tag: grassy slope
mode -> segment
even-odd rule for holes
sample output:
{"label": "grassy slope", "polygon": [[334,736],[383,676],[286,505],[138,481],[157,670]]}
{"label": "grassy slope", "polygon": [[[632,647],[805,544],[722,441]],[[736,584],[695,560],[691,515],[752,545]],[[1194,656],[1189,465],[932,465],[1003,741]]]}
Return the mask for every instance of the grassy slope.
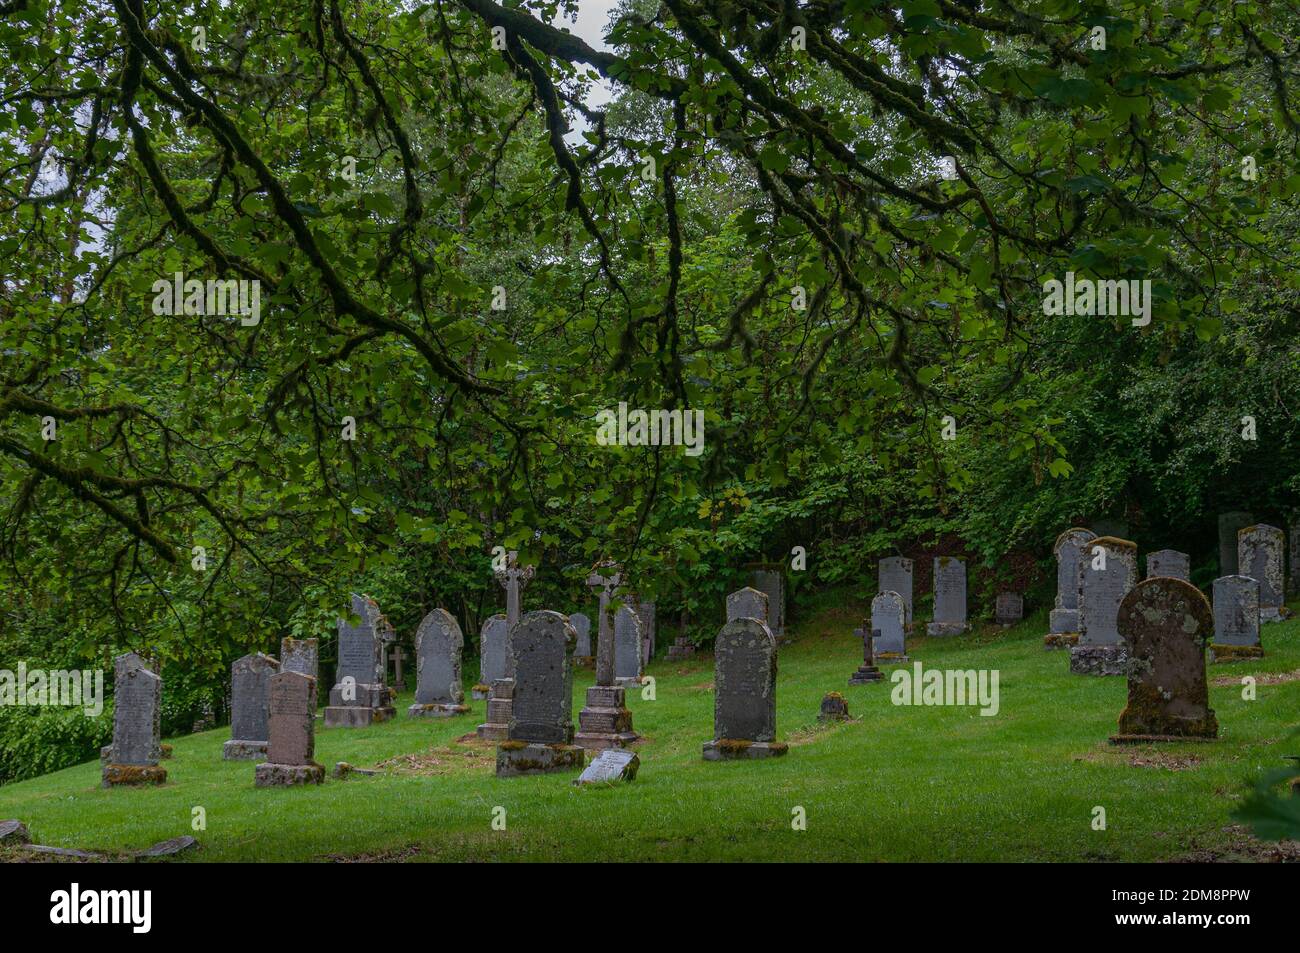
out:
{"label": "grassy slope", "polygon": [[[1300,681],[1259,687],[1258,701],[1245,702],[1238,686],[1210,687],[1222,730],[1218,742],[1159,746],[1174,757],[1201,759],[1187,771],[1129,764],[1134,750],[1110,750],[1105,742],[1126,699],[1123,679],[1071,677],[1064,653],[1042,650],[1043,614],[1008,632],[985,627],[959,640],[915,640],[908,651],[927,666],[1000,670],[1001,712],[984,718],[975,709],[892,706],[889,682],[849,689],[845,682],[861,658],[850,632],[859,609],[822,610],[796,629],[797,643],[782,649],[778,697],[778,736],[793,746],[785,759],[748,763],[704,763],[699,751],[712,729],[712,656],[681,664],[654,663],[657,701],[630,692],[643,768],[637,782],[617,788],[578,790],[566,775],[497,780],[490,747],[454,741],[482,720],[484,702],[473,702],[473,715],[450,721],[407,720],[400,698],[398,720],[367,729],[318,731],[317,760],[367,766],[403,754],[418,754],[420,766],[308,789],[256,790],[252,764],[220,760],[228,728],[177,739],[166,787],[101,791],[97,762],[0,788],[0,816],[23,819],[41,843],[91,849],[137,848],[190,831],[191,807],[205,807],[208,824],[195,860],[306,860],[355,855],[434,860],[530,859],[851,860],[1151,860],[1221,844],[1243,778],[1300,750],[1300,743],[1278,744],[1300,721]],[[1211,677],[1300,669],[1300,619],[1264,627],[1267,657],[1261,662],[1211,667]],[[856,722],[824,728],[814,718],[827,690],[844,692]],[[807,811],[807,831],[791,830],[791,809],[800,804]],[[1091,830],[1093,805],[1107,808],[1108,831]],[[592,675],[580,671],[575,689],[575,716]],[[506,807],[508,830],[491,830],[492,809]]]}

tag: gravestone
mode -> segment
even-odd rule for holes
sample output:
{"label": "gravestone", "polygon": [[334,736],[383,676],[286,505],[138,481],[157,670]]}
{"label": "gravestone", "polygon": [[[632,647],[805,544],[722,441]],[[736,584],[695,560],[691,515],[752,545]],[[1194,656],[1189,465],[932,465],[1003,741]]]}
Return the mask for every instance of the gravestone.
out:
{"label": "gravestone", "polygon": [[885,677],[875,663],[874,646],[881,635],[880,630],[873,630],[866,627],[860,627],[854,630],[854,636],[863,642],[863,663],[849,678],[849,685],[862,685],[882,681]]}
{"label": "gravestone", "polygon": [[1241,574],[1216,578],[1212,587],[1213,601],[1214,637],[1210,648],[1212,661],[1222,662],[1248,658],[1258,658],[1264,655],[1260,639],[1259,584],[1256,579]]}
{"label": "gravestone", "polygon": [[833,691],[825,694],[822,700],[817,720],[822,722],[847,721],[851,718],[847,703],[843,695],[838,692]]}
{"label": "gravestone", "polygon": [[622,781],[630,782],[634,780],[638,772],[640,763],[638,755],[632,752],[618,749],[606,749],[596,756],[573,784],[579,786],[598,784],[609,785]]}
{"label": "gravestone", "polygon": [[1129,531],[1128,523],[1122,519],[1110,518],[1104,518],[1094,521],[1092,529],[1097,537],[1126,538]]}
{"label": "gravestone", "polygon": [[905,612],[905,625],[909,630],[913,623],[913,560],[901,557],[890,557],[879,560],[878,566],[878,593],[893,591],[899,594],[903,600]]}
{"label": "gravestone", "polygon": [[286,637],[281,639],[279,665],[279,671],[293,671],[308,675],[319,680],[319,640],[315,638],[301,639]]}
{"label": "gravestone", "polygon": [[643,642],[641,618],[631,604],[625,604],[619,608],[614,617],[615,669],[615,684],[624,686],[641,684]]}
{"label": "gravestone", "polygon": [[115,658],[113,733],[108,760],[101,768],[102,786],[106,788],[122,785],[163,784],[167,778],[167,771],[158,764],[162,755],[159,729],[162,681],[134,652]]}
{"label": "gravestone", "polygon": [[686,634],[688,626],[688,613],[684,608],[679,620],[679,635],[669,647],[667,653],[667,660],[672,661],[684,661],[693,657],[696,650],[694,645]]}
{"label": "gravestone", "polygon": [[1287,578],[1287,591],[1290,596],[1300,596],[1300,516],[1297,516],[1290,525],[1289,534],[1289,568]]}
{"label": "gravestone", "polygon": [[777,655],[775,639],[765,623],[753,617],[742,617],[726,622],[715,641],[715,720],[714,739],[703,746],[703,758],[708,761],[773,757],[786,754],[789,746],[776,741],[776,699]]}
{"label": "gravestone", "polygon": [[1259,583],[1259,602],[1261,623],[1282,621],[1284,617],[1284,535],[1281,529],[1263,524],[1257,524],[1240,529],[1238,537],[1238,574],[1256,579]]}
{"label": "gravestone", "polygon": [[656,604],[652,602],[640,602],[636,604],[642,632],[642,662],[643,668],[649,665],[653,658],[656,639]]}
{"label": "gravestone", "polygon": [[279,663],[275,659],[260,653],[243,656],[232,664],[231,689],[231,739],[223,744],[223,760],[260,760],[266,758],[269,735],[269,679],[279,671]]}
{"label": "gravestone", "polygon": [[506,665],[506,639],[507,633],[506,616],[502,614],[493,614],[482,624],[480,635],[480,680],[472,689],[473,699],[480,700],[488,698],[492,682],[505,677]]}
{"label": "gravestone", "polygon": [[[143,668],[160,677],[160,664],[157,659],[147,659],[134,652],[128,652],[114,657],[114,674],[115,684],[123,679],[127,672]],[[156,761],[171,758],[171,745],[162,745],[160,741],[154,754]],[[101,747],[100,753],[101,766],[113,763],[112,744]],[[159,740],[161,737],[161,704],[154,709],[154,734]]]}
{"label": "gravestone", "polygon": [[1133,542],[1112,537],[1100,537],[1091,541],[1081,555],[1079,566],[1079,603],[1080,635],[1078,643],[1070,648],[1070,671],[1075,674],[1104,675],[1121,675],[1125,673],[1126,650],[1118,629],[1118,615],[1120,604],[1137,583],[1137,546]]}
{"label": "gravestone", "polygon": [[769,616],[769,603],[767,595],[761,591],[750,587],[746,587],[729,594],[726,599],[726,618],[728,622],[743,618],[751,618],[756,619],[766,624]]}
{"label": "gravestone", "polygon": [[598,590],[598,611],[596,657],[596,684],[587,690],[584,705],[579,714],[579,729],[573,740],[584,749],[596,751],[627,746],[639,738],[634,731],[632,714],[626,705],[626,687],[616,683],[616,653],[614,625],[611,615],[611,603],[622,581],[621,575],[613,564],[605,563],[596,567],[587,579],[587,585]]}
{"label": "gravestone", "polygon": [[383,634],[391,629],[374,599],[353,593],[350,613],[360,620],[355,625],[347,617],[338,621],[338,657],[336,669],[336,683],[331,690],[324,716],[325,727],[363,727],[395,716],[391,692],[386,683],[385,643]]}
{"label": "gravestone", "polygon": [[786,595],[784,575],[780,569],[760,568],[752,571],[750,584],[752,588],[764,593],[767,598],[767,624],[775,639],[781,642],[785,637],[785,621]]}
{"label": "gravestone", "polygon": [[1012,592],[1002,592],[997,594],[995,604],[995,623],[1004,626],[1011,626],[1023,620],[1023,594]]}
{"label": "gravestone", "polygon": [[1253,525],[1254,521],[1253,515],[1248,512],[1234,511],[1220,514],[1218,518],[1219,550],[1219,576],[1239,574],[1238,555],[1239,530]]}
{"label": "gravestone", "polygon": [[927,627],[927,635],[942,637],[959,635],[967,631],[966,569],[963,559],[949,556],[934,557],[934,619]]}
{"label": "gravestone", "polygon": [[1190,558],[1188,554],[1173,550],[1161,550],[1148,554],[1146,560],[1147,578],[1162,577],[1180,579],[1184,581],[1190,581]]}
{"label": "gravestone", "polygon": [[1090,529],[1075,527],[1062,532],[1056,539],[1053,550],[1057,563],[1057,586],[1054,606],[1049,615],[1049,634],[1043,639],[1046,648],[1068,647],[1077,643],[1080,629],[1079,616],[1079,566],[1087,551],[1088,544],[1097,538]]}
{"label": "gravestone", "polygon": [[583,749],[572,744],[574,733],[572,718],[572,655],[577,638],[565,615],[550,610],[537,610],[526,614],[511,632],[510,639],[514,676],[513,703],[507,738],[497,748],[496,774],[501,777],[572,770],[583,766]]}
{"label": "gravestone", "polygon": [[270,678],[269,738],[267,761],[255,766],[255,787],[272,787],[320,784],[324,781],[324,767],[314,762],[314,718],[317,705],[317,680],[298,672],[281,672]]}
{"label": "gravestone", "polygon": [[535,574],[535,566],[519,566],[517,551],[511,551],[507,554],[504,568],[495,570],[495,578],[506,589],[506,602],[504,648],[504,673],[488,682],[489,688],[486,721],[476,729],[479,737],[488,740],[502,740],[507,736],[514,693],[514,658],[510,648],[513,631],[522,618],[522,592]]}
{"label": "gravestone", "polygon": [[444,609],[436,608],[424,617],[417,629],[415,639],[417,685],[414,703],[408,709],[408,717],[451,717],[468,713],[470,709],[464,702],[462,670],[463,634],[455,618]]}
{"label": "gravestone", "polygon": [[575,652],[575,664],[588,667],[594,664],[594,653],[591,636],[591,621],[587,615],[579,612],[570,614],[569,620],[575,631],[577,638]]}
{"label": "gravestone", "polygon": [[870,629],[878,633],[873,646],[873,653],[882,664],[901,663],[909,661],[905,647],[905,605],[901,594],[893,591],[883,591],[874,597],[871,606]]}
{"label": "gravestone", "polygon": [[1180,740],[1200,740],[1218,737],[1218,726],[1214,711],[1209,706],[1204,647],[1213,630],[1213,615],[1204,595],[1190,583],[1169,577],[1155,577],[1138,584],[1125,596],[1118,612],[1118,626],[1127,650],[1128,702],[1119,719],[1119,733],[1110,739],[1114,744]]}

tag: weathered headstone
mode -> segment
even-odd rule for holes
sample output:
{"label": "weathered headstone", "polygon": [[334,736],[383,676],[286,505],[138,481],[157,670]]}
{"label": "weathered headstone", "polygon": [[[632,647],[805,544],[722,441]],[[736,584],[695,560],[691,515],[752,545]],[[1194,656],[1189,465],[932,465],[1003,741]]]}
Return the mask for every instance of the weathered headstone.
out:
{"label": "weathered headstone", "polygon": [[953,636],[967,632],[967,590],[966,567],[964,561],[956,557],[939,556],[934,558],[934,619],[927,627],[927,634],[931,636]]}
{"label": "weathered headstone", "polygon": [[1219,553],[1219,576],[1233,575],[1240,573],[1238,562],[1238,545],[1239,531],[1253,524],[1255,519],[1250,512],[1235,511],[1220,514],[1218,518]]}
{"label": "weathered headstone", "polygon": [[622,581],[621,575],[611,563],[598,565],[587,579],[587,585],[598,590],[598,611],[596,657],[596,684],[587,690],[584,706],[579,713],[579,729],[573,741],[585,749],[597,751],[624,747],[639,739],[633,728],[632,712],[626,707],[626,687],[616,683],[616,653],[614,625],[611,615],[611,602]]}
{"label": "weathered headstone", "polygon": [[1285,587],[1284,582],[1284,535],[1281,529],[1264,524],[1256,524],[1240,529],[1238,537],[1238,573],[1256,579],[1259,583],[1260,623],[1281,621],[1283,617]]}
{"label": "weathered headstone", "polygon": [[1220,662],[1248,658],[1258,658],[1264,655],[1260,639],[1259,584],[1256,579],[1241,574],[1217,578],[1213,584],[1214,639],[1210,647],[1212,660]]}
{"label": "weathered headstone", "polygon": [[906,654],[905,641],[906,624],[905,619],[905,604],[900,593],[886,590],[879,593],[872,599],[870,629],[879,633],[872,650],[881,664],[901,663],[909,661]]}
{"label": "weathered headstone", "polygon": [[754,569],[751,574],[751,587],[765,594],[767,598],[767,624],[775,639],[779,641],[785,639],[786,592],[784,575],[781,570],[770,568]]}
{"label": "weathered headstone", "polygon": [[505,677],[506,665],[507,622],[505,614],[493,614],[482,624],[480,635],[480,680],[472,689],[473,699],[480,700],[489,698],[492,682]]}
{"label": "weathered headstone", "polygon": [[817,720],[822,722],[839,721],[848,721],[851,716],[844,696],[838,692],[831,691],[825,694],[822,700]]}
{"label": "weathered headstone", "polygon": [[875,662],[874,646],[883,634],[879,631],[865,626],[854,629],[854,636],[863,642],[863,663],[849,678],[849,685],[862,685],[882,681],[884,676]]}
{"label": "weathered headstone", "polygon": [[319,640],[315,638],[301,639],[286,637],[281,639],[280,671],[293,671],[308,675],[319,680]]}
{"label": "weathered headstone", "polygon": [[769,604],[767,595],[761,591],[750,587],[746,587],[729,594],[726,599],[726,618],[728,622],[743,618],[754,618],[766,624],[769,617]]}
{"label": "weathered headstone", "polygon": [[596,756],[584,770],[579,778],[574,780],[573,784],[579,786],[598,784],[608,785],[623,781],[629,782],[634,780],[639,770],[640,759],[634,752],[617,749],[606,749]]}
{"label": "weathered headstone", "polygon": [[498,746],[496,768],[498,777],[572,770],[583,766],[583,749],[572,744],[574,733],[572,718],[572,655],[577,638],[566,616],[549,609],[526,613],[510,634],[514,679],[513,703],[507,739]]}
{"label": "weathered headstone", "polygon": [[1097,537],[1090,529],[1074,527],[1061,533],[1056,539],[1053,550],[1057,563],[1057,586],[1054,606],[1049,615],[1049,634],[1043,639],[1046,648],[1068,647],[1077,643],[1080,629],[1079,618],[1079,566],[1087,551],[1087,545]]}
{"label": "weathered headstone", "polygon": [[893,591],[899,594],[903,601],[905,613],[905,625],[909,630],[913,623],[913,560],[901,557],[887,557],[878,561],[878,593]]}
{"label": "weathered headstone", "polygon": [[336,669],[336,683],[331,690],[324,716],[325,727],[363,727],[395,716],[391,691],[386,683],[385,644],[383,634],[391,628],[373,599],[353,593],[351,601],[351,614],[360,620],[355,625],[347,617],[338,621],[338,659]]}
{"label": "weathered headstone", "polygon": [[615,669],[615,684],[626,686],[640,684],[642,675],[642,636],[640,615],[634,610],[633,605],[625,604],[619,608],[614,617]]}
{"label": "weathered headstone", "polygon": [[106,788],[123,785],[163,784],[167,777],[167,771],[158,765],[161,755],[161,745],[159,732],[162,680],[133,652],[115,658],[113,734],[109,760],[102,765],[102,785]]}
{"label": "weathered headstone", "polygon": [[715,641],[715,718],[714,739],[703,746],[704,760],[761,758],[785,755],[789,746],[776,741],[776,702],[777,656],[775,639],[765,623],[753,617],[741,617],[725,623]]}
{"label": "weathered headstone", "polygon": [[274,659],[259,652],[241,657],[232,664],[231,689],[231,739],[223,744],[223,760],[259,760],[266,758],[269,735],[269,684],[271,677],[279,671],[279,663]]}
{"label": "weathered headstone", "polygon": [[298,672],[281,672],[270,678],[270,725],[267,761],[255,766],[255,787],[291,786],[323,783],[324,767],[314,762],[314,717],[317,704],[317,684],[315,679]]}
{"label": "weathered headstone", "polygon": [[1016,592],[1001,592],[996,595],[995,608],[995,623],[1004,626],[1011,626],[1023,620],[1023,595]]}
{"label": "weathered headstone", "polygon": [[1133,542],[1112,537],[1100,537],[1089,542],[1079,561],[1079,612],[1080,636],[1077,644],[1071,647],[1070,672],[1077,674],[1102,675],[1122,675],[1125,671],[1126,650],[1117,627],[1118,613],[1121,602],[1137,583],[1137,546]]}
{"label": "weathered headstone", "polygon": [[1155,741],[1207,739],[1217,737],[1218,727],[1214,711],[1209,706],[1204,647],[1214,627],[1211,609],[1203,594],[1188,582],[1170,577],[1154,577],[1135,586],[1124,598],[1118,613],[1118,627],[1127,649],[1128,703],[1119,719],[1119,733],[1111,738],[1111,743],[1142,743]]}
{"label": "weathered headstone", "polygon": [[1167,549],[1149,553],[1146,559],[1146,578],[1163,577],[1180,579],[1184,581],[1190,581],[1190,558],[1188,554],[1173,550]]}
{"label": "weathered headstone", "polygon": [[696,650],[686,633],[688,628],[688,613],[684,608],[679,621],[679,635],[669,647],[667,653],[667,660],[672,661],[684,661],[694,656]]}
{"label": "weathered headstone", "polygon": [[570,613],[569,620],[575,631],[577,638],[575,653],[575,664],[586,667],[594,664],[594,651],[591,636],[591,620],[585,613]]}
{"label": "weathered headstone", "polygon": [[656,641],[656,604],[652,602],[637,602],[636,607],[642,631],[642,670],[652,662]]}
{"label": "weathered headstone", "polygon": [[414,703],[408,709],[408,717],[451,717],[467,713],[471,710],[464,703],[462,675],[463,634],[455,618],[444,609],[436,608],[424,617],[416,631],[417,686]]}

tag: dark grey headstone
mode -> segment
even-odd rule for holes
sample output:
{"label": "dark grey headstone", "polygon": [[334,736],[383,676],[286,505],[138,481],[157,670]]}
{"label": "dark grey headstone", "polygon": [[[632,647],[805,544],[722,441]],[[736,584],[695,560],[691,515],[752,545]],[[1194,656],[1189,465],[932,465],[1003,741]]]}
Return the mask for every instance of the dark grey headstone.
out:
{"label": "dark grey headstone", "polygon": [[231,740],[267,742],[269,736],[269,684],[271,677],[279,671],[279,664],[275,659],[260,653],[243,656],[232,664],[231,690]]}
{"label": "dark grey headstone", "polygon": [[874,640],[873,652],[877,654],[886,653],[905,655],[905,606],[901,594],[891,591],[884,591],[874,597],[871,606],[871,630],[880,634]]}
{"label": "dark grey headstone", "polygon": [[1080,629],[1079,612],[1079,567],[1082,559],[1086,556],[1089,543],[1097,537],[1090,529],[1075,527],[1060,533],[1054,545],[1054,552],[1057,562],[1057,587],[1054,606],[1049,617],[1049,631],[1053,634],[1079,633]]}
{"label": "dark grey headstone", "polygon": [[436,608],[424,617],[416,631],[417,685],[415,703],[423,705],[431,704],[458,705],[463,704],[462,664],[463,634],[455,618],[444,609]]}
{"label": "dark grey headstone", "polygon": [[1218,515],[1219,550],[1219,576],[1239,574],[1238,555],[1238,534],[1240,530],[1254,524],[1254,517],[1250,512],[1234,511]]}
{"label": "dark grey headstone", "polygon": [[784,575],[779,569],[757,569],[751,573],[751,586],[767,596],[767,624],[774,637],[778,639],[783,638],[785,629],[785,606],[786,596]]}
{"label": "dark grey headstone", "polygon": [[564,614],[549,610],[527,612],[509,635],[514,660],[515,682],[508,740],[534,743],[569,745],[573,740],[572,704],[572,656],[577,637]]}
{"label": "dark grey headstone", "polygon": [[656,604],[652,602],[640,602],[637,606],[638,617],[641,623],[643,652],[643,667],[651,663],[655,646],[656,634]]}
{"label": "dark grey headstone", "polygon": [[268,752],[268,762],[281,765],[308,765],[314,761],[314,721],[317,704],[316,680],[299,672],[281,672],[270,679],[270,724]]}
{"label": "dark grey headstone", "polygon": [[1180,579],[1184,581],[1190,581],[1190,558],[1188,554],[1172,550],[1162,550],[1149,553],[1146,559],[1147,578],[1162,577]]}
{"label": "dark grey headstone", "polygon": [[995,622],[1002,625],[1012,625],[1019,622],[1023,619],[1023,597],[1020,593],[1012,592],[1001,592],[996,596],[995,607]]}
{"label": "dark grey headstone", "polygon": [[1256,579],[1259,583],[1259,601],[1262,621],[1273,621],[1279,619],[1284,600],[1284,535],[1282,529],[1264,524],[1256,524],[1240,530],[1238,536],[1238,574]]}
{"label": "dark grey headstone", "polygon": [[1214,643],[1220,645],[1252,646],[1260,644],[1259,584],[1256,579],[1241,574],[1217,578],[1213,583],[1212,592],[1213,597]]}
{"label": "dark grey headstone", "polygon": [[[1081,555],[1079,566],[1080,578],[1080,646],[1118,645],[1121,641],[1117,624],[1119,607],[1126,595],[1137,583],[1137,549],[1134,543],[1109,537],[1101,537],[1088,543]],[[1105,555],[1105,569],[1092,567],[1100,565],[1097,550],[1103,550]]]}
{"label": "dark grey headstone", "polygon": [[508,635],[507,620],[505,614],[495,614],[487,619],[481,628],[480,641],[481,670],[480,683],[489,686],[495,681],[506,677],[507,665]]}
{"label": "dark grey headstone", "polygon": [[950,556],[934,557],[933,569],[934,621],[926,628],[929,635],[952,635],[965,631],[967,624],[967,591],[966,566],[962,559]]}
{"label": "dark grey headstone", "polygon": [[114,713],[112,751],[112,762],[119,765],[157,765],[160,758],[159,718],[162,686],[161,679],[142,665],[134,666],[128,664],[117,669],[114,697]]}
{"label": "dark grey headstone", "polygon": [[715,645],[715,739],[773,742],[776,737],[776,690],[777,660],[775,638],[764,623],[752,617],[742,617],[728,622],[719,633]]}
{"label": "dark grey headstone", "polygon": [[594,653],[591,637],[591,621],[587,615],[579,612],[570,614],[569,619],[570,625],[574,628],[576,635],[575,657],[592,657]]}
{"label": "dark grey headstone", "polygon": [[911,626],[913,618],[913,560],[901,557],[887,557],[878,562],[878,593],[892,591],[898,593],[903,601],[905,612],[905,625]]}
{"label": "dark grey headstone", "polygon": [[352,677],[358,685],[386,685],[386,668],[383,657],[383,641],[378,630],[380,615],[379,609],[375,601],[353,593],[350,612],[361,620],[355,625],[347,619],[340,619],[338,623],[338,658],[336,682],[342,683],[345,677]]}
{"label": "dark grey headstone", "polygon": [[629,604],[625,604],[615,613],[614,620],[614,674],[616,681],[621,679],[630,680],[640,679],[642,672],[642,637],[640,617]]}

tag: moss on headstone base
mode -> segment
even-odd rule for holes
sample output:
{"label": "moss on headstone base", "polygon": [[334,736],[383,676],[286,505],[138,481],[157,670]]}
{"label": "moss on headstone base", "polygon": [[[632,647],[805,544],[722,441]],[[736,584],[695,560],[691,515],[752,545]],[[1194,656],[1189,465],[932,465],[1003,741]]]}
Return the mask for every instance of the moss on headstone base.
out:
{"label": "moss on headstone base", "polygon": [[157,765],[127,765],[109,764],[104,766],[102,773],[102,787],[123,786],[161,785],[167,781],[167,770]]}
{"label": "moss on headstone base", "polygon": [[1214,711],[1207,708],[1207,714],[1199,718],[1186,718],[1173,715],[1166,710],[1168,699],[1159,691],[1147,684],[1131,683],[1129,687],[1128,703],[1119,719],[1120,736],[1153,736],[1196,739],[1216,738],[1218,734],[1218,724]]}
{"label": "moss on headstone base", "polygon": [[1238,661],[1256,659],[1264,657],[1264,651],[1261,645],[1230,645],[1210,644],[1210,663],[1229,663]]}

